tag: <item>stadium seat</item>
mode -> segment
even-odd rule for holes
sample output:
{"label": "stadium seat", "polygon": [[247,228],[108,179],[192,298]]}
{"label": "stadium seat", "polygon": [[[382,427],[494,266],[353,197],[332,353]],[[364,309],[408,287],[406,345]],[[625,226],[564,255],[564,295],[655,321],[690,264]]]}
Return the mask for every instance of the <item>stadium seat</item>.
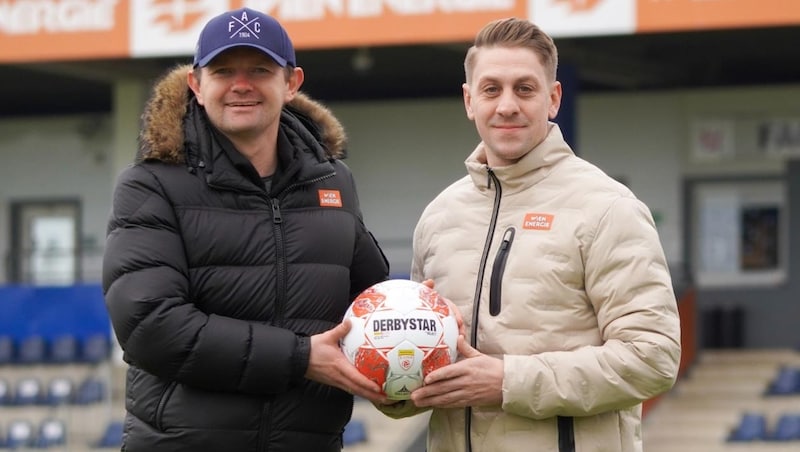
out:
{"label": "stadium seat", "polygon": [[768,438],[769,440],[776,441],[800,441],[800,414],[785,414],[780,416],[776,425],[775,429]]}
{"label": "stadium seat", "polygon": [[14,420],[9,423],[6,444],[7,449],[20,449],[33,447],[35,443],[35,434],[33,424],[27,420],[17,419],[19,420]]}
{"label": "stadium seat", "polygon": [[50,418],[42,420],[40,424],[38,434],[35,441],[35,447],[43,449],[66,444],[66,427],[63,421],[59,419]]}
{"label": "stadium seat", "polygon": [[16,384],[13,403],[20,406],[31,405],[37,405],[43,401],[43,391],[41,381],[35,377],[26,377],[19,380]]}
{"label": "stadium seat", "polygon": [[74,399],[74,403],[80,405],[87,405],[103,401],[106,396],[106,385],[104,381],[97,377],[89,376],[78,386]]}
{"label": "stadium seat", "polygon": [[13,363],[15,358],[14,355],[14,340],[11,336],[5,335],[0,335],[0,365],[5,365]]}
{"label": "stadium seat", "polygon": [[10,384],[4,379],[0,378],[0,406],[8,405],[12,403],[12,396]]}
{"label": "stadium seat", "polygon": [[40,335],[32,335],[22,339],[19,344],[17,356],[17,362],[21,364],[40,364],[45,362],[46,356],[46,340]]}
{"label": "stadium seat", "polygon": [[367,441],[365,425],[362,421],[351,419],[345,427],[343,434],[343,442],[345,446]]}
{"label": "stadium seat", "polygon": [[741,418],[739,423],[729,436],[727,441],[734,442],[745,442],[762,441],[767,438],[767,425],[765,416],[763,414],[755,413],[745,413]]}
{"label": "stadium seat", "polygon": [[66,334],[55,338],[51,341],[48,358],[48,362],[54,364],[67,364],[77,362],[79,357],[78,352],[78,340],[74,335]]}
{"label": "stadium seat", "polygon": [[68,404],[73,401],[75,390],[73,381],[67,377],[56,377],[49,381],[46,394],[45,403],[48,405],[54,406]]}
{"label": "stadium seat", "polygon": [[766,393],[768,395],[790,395],[800,393],[800,367],[781,367],[775,377],[770,383]]}
{"label": "stadium seat", "polygon": [[84,340],[81,346],[81,361],[88,363],[100,363],[110,358],[111,350],[110,341],[108,336],[104,334],[94,334],[84,339]]}
{"label": "stadium seat", "polygon": [[113,448],[118,449],[122,446],[123,428],[123,423],[120,421],[110,421],[102,435],[93,447],[98,448]]}

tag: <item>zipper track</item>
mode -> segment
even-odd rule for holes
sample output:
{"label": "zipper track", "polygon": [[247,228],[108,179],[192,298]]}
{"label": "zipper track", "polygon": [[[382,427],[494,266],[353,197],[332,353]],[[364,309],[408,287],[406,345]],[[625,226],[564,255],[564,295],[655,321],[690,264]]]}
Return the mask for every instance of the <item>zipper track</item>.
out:
{"label": "zipper track", "polygon": [[[477,348],[477,340],[478,322],[482,289],[482,282],[484,278],[488,256],[492,241],[493,234],[496,227],[499,211],[502,193],[502,189],[498,180],[492,169],[487,167],[487,172],[489,177],[488,182],[489,188],[493,183],[495,187],[495,194],[491,219],[486,238],[483,252],[480,263],[473,302],[472,323],[472,329],[470,335],[470,343],[473,348]],[[472,407],[465,407],[465,446],[466,452],[472,452],[471,435],[471,427]]]}

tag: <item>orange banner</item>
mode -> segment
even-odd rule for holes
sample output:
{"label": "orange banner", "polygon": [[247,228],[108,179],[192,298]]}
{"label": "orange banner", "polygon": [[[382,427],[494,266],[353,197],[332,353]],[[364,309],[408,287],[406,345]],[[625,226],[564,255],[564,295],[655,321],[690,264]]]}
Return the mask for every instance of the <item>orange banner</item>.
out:
{"label": "orange banner", "polygon": [[277,17],[288,31],[296,47],[300,49],[452,42],[470,42],[481,27],[491,20],[509,16],[528,17],[527,0],[478,0],[464,1],[442,0],[416,1],[360,0],[362,1],[297,2],[283,1],[260,2],[278,6],[258,8],[259,1],[243,1],[239,2]]}
{"label": "orange banner", "polygon": [[800,1],[796,0],[637,0],[637,32],[650,32],[752,27],[793,25],[800,23]]}
{"label": "orange banner", "polygon": [[18,62],[71,60],[126,57],[130,55],[128,17],[128,2],[88,1],[59,2],[48,1],[11,0],[0,2],[0,62]]}

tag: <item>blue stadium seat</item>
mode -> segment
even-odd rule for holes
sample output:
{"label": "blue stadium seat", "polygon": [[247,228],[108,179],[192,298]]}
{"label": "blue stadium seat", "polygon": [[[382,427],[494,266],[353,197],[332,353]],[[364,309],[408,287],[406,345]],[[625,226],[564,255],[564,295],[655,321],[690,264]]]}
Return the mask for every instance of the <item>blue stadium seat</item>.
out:
{"label": "blue stadium seat", "polygon": [[12,336],[6,335],[0,335],[0,365],[5,365],[14,363],[15,358],[14,353],[14,340]]}
{"label": "blue stadium seat", "polygon": [[43,390],[41,381],[35,377],[26,377],[17,381],[15,388],[13,404],[21,406],[40,404],[43,400]]}
{"label": "blue stadium seat", "polygon": [[81,348],[81,361],[88,363],[100,363],[110,358],[111,351],[110,340],[108,336],[104,334],[95,334],[84,339]]}
{"label": "blue stadium seat", "polygon": [[367,441],[367,438],[365,425],[362,421],[351,419],[345,427],[343,434],[343,442],[345,446]]}
{"label": "blue stadium seat", "polygon": [[7,449],[20,449],[33,447],[35,443],[35,434],[33,424],[28,420],[19,419],[11,421],[8,425],[8,430],[6,444]]}
{"label": "blue stadium seat", "polygon": [[21,339],[17,353],[17,362],[21,364],[40,364],[45,362],[46,356],[46,342],[43,336],[39,335],[31,335]]}
{"label": "blue stadium seat", "polygon": [[122,446],[123,428],[123,423],[120,421],[110,421],[99,440],[94,445],[95,448],[113,448],[118,449]]}
{"label": "blue stadium seat", "polygon": [[40,424],[38,434],[35,441],[35,447],[43,449],[66,444],[66,437],[67,433],[65,423],[59,419],[49,418],[43,420]]}
{"label": "blue stadium seat", "polygon": [[741,418],[739,423],[729,436],[727,441],[734,442],[745,442],[762,441],[767,438],[767,425],[765,416],[763,414],[755,413],[745,413]]}
{"label": "blue stadium seat", "polygon": [[0,406],[9,405],[13,402],[12,394],[12,390],[10,385],[6,379],[0,378]]}
{"label": "blue stadium seat", "polygon": [[45,404],[55,406],[69,404],[73,402],[75,391],[75,386],[73,381],[68,377],[55,377],[48,384],[45,400]]}
{"label": "blue stadium seat", "polygon": [[97,377],[89,376],[80,384],[74,398],[74,403],[80,405],[87,405],[100,402],[104,400],[106,396],[106,383],[101,379]]}
{"label": "blue stadium seat", "polygon": [[769,440],[776,441],[800,441],[800,414],[787,414],[781,415],[772,434],[768,438]]}
{"label": "blue stadium seat", "polygon": [[59,364],[67,364],[77,362],[79,358],[78,349],[78,340],[73,334],[64,334],[53,339],[50,344],[48,359],[48,363]]}
{"label": "blue stadium seat", "polygon": [[780,368],[773,381],[772,379],[766,392],[767,395],[791,395],[800,393],[800,367],[787,367],[789,366]]}

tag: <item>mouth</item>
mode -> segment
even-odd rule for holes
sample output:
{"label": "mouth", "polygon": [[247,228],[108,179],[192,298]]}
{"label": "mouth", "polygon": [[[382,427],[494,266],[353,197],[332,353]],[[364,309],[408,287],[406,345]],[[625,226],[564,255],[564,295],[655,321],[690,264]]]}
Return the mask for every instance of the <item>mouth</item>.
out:
{"label": "mouth", "polygon": [[252,107],[257,105],[261,102],[253,101],[239,101],[235,102],[230,102],[226,104],[229,107]]}

